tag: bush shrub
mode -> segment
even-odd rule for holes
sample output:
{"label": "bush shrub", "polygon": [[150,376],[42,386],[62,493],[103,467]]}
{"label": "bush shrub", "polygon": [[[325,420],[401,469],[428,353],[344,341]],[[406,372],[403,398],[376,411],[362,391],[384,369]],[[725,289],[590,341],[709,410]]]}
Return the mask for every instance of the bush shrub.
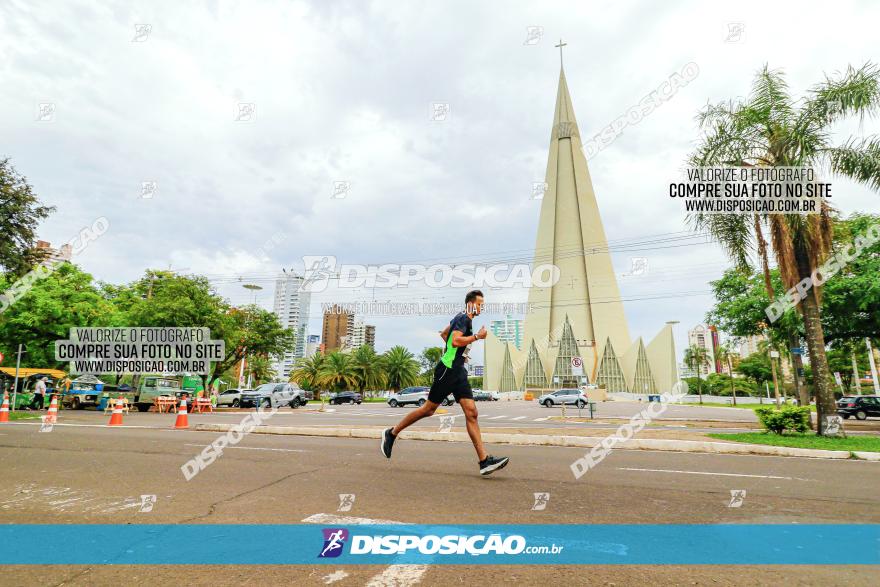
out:
{"label": "bush shrub", "polygon": [[809,425],[810,421],[810,407],[788,406],[784,406],[778,409],[772,406],[758,407],[755,411],[761,423],[766,430],[778,434],[782,434],[787,431],[801,433],[806,432],[810,429]]}

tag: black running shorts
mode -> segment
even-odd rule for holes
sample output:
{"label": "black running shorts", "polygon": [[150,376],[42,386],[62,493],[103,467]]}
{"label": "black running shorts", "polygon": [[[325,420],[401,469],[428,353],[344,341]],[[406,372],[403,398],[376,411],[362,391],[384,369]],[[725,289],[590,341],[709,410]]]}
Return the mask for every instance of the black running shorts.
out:
{"label": "black running shorts", "polygon": [[441,362],[435,367],[434,376],[434,381],[430,389],[428,400],[439,405],[451,393],[457,402],[462,399],[473,399],[473,393],[468,380],[467,371],[463,366],[458,368],[448,368]]}

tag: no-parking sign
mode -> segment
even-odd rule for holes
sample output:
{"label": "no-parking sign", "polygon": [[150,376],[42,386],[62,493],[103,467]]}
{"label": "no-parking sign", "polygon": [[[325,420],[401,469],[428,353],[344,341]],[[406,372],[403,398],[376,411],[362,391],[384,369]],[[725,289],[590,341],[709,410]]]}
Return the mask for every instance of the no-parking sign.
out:
{"label": "no-parking sign", "polygon": [[580,357],[571,357],[571,369],[573,375],[584,375],[583,364],[583,359]]}

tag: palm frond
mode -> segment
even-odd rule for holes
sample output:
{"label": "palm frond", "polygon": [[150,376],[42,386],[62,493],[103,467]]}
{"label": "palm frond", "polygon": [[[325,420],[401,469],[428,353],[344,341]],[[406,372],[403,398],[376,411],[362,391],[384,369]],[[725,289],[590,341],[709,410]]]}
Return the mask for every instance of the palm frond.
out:
{"label": "palm frond", "polygon": [[749,104],[749,109],[754,112],[753,116],[757,119],[769,122],[777,126],[786,126],[791,120],[794,112],[792,101],[784,75],[781,70],[772,70],[765,64],[761,71],[757,74],[753,83]]}
{"label": "palm frond", "polygon": [[849,66],[844,74],[833,77],[826,76],[825,82],[817,85],[810,92],[810,96],[806,101],[803,110],[805,116],[823,126],[827,125],[852,115],[874,115],[880,112],[880,69],[870,61],[857,69]]}
{"label": "palm frond", "polygon": [[837,175],[844,176],[866,185],[875,190],[880,190],[880,136],[861,139],[852,138],[839,147],[826,149],[823,154],[832,173]]}

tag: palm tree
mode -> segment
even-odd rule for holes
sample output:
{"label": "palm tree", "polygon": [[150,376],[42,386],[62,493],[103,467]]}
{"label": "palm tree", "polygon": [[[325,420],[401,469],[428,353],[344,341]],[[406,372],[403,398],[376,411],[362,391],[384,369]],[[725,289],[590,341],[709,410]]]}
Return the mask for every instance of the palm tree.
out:
{"label": "palm tree", "polygon": [[718,347],[715,355],[718,360],[726,363],[731,380],[731,389],[733,400],[733,405],[737,406],[736,397],[736,387],[733,378],[734,371],[733,373],[732,360],[734,355],[733,342],[730,341]]}
{"label": "palm tree", "polygon": [[683,358],[686,365],[695,370],[698,380],[698,385],[699,403],[703,404],[702,393],[702,384],[700,374],[700,370],[702,366],[708,363],[708,352],[706,348],[700,346],[692,345],[685,349]]}
{"label": "palm tree", "polygon": [[353,367],[353,363],[349,354],[340,352],[332,352],[326,356],[318,377],[318,384],[332,390],[341,390],[352,387],[358,386],[358,379]]}
{"label": "palm tree", "polygon": [[[844,74],[829,78],[811,89],[807,97],[797,101],[791,98],[783,74],[765,67],[756,76],[750,97],[742,100],[708,105],[697,118],[705,133],[689,162],[695,166],[737,165],[742,166],[787,166],[826,169],[833,175],[849,178],[880,190],[880,138],[849,139],[838,145],[832,144],[829,127],[849,117],[876,113],[880,107],[880,72],[874,64],[868,63],[858,69],[849,67]],[[786,288],[791,288],[823,263],[831,246],[832,231],[831,220],[832,209],[822,200],[818,214],[716,215],[695,214],[690,219],[694,226],[712,234],[738,266],[747,268],[753,247],[764,248],[762,227],[767,226],[776,262]],[[818,434],[825,434],[825,417],[837,414],[820,317],[819,288],[813,287],[799,305],[814,378],[817,408]]]}
{"label": "palm tree", "polygon": [[246,373],[255,386],[261,383],[269,381],[273,381],[276,376],[276,371],[267,356],[262,354],[255,354],[248,357],[246,361]]}
{"label": "palm tree", "polygon": [[289,381],[296,383],[306,390],[314,390],[318,387],[320,375],[325,361],[325,355],[322,353],[317,353],[313,356],[300,359],[296,362],[295,366],[290,375]]}
{"label": "palm tree", "polygon": [[357,386],[359,391],[363,394],[366,390],[376,390],[384,386],[385,376],[382,358],[368,345],[362,345],[351,353],[351,366],[358,382]]}
{"label": "palm tree", "polygon": [[418,383],[420,365],[411,352],[404,347],[400,346],[395,346],[387,351],[383,356],[384,370],[387,384],[391,390],[396,392],[405,387]]}

